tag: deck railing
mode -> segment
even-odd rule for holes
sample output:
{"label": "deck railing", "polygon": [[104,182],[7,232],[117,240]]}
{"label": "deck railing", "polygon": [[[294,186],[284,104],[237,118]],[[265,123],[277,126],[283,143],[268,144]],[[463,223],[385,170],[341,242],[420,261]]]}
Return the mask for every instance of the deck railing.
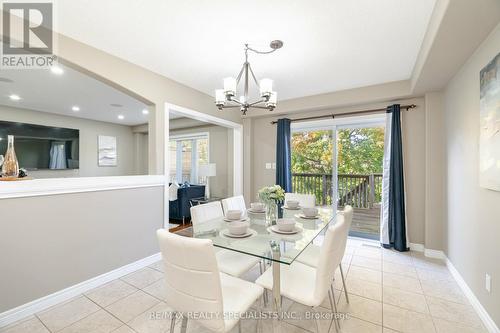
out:
{"label": "deck railing", "polygon": [[[338,192],[337,194],[338,206],[342,206],[349,204],[356,208],[372,208],[374,204],[381,202],[382,182],[382,174],[367,174],[363,175],[359,174],[339,174],[337,181]],[[310,173],[292,173],[292,186],[293,192],[300,193],[315,194],[317,204],[326,205],[332,204],[334,199],[332,178],[332,174]]]}

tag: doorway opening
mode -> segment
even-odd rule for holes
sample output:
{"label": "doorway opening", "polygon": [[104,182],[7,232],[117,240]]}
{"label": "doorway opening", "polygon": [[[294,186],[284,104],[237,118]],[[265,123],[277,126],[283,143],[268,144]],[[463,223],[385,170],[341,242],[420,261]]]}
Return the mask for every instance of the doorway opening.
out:
{"label": "doorway opening", "polygon": [[190,220],[190,210],[191,206],[242,194],[243,180],[242,125],[217,117],[168,103],[165,106],[165,145],[164,158],[165,192],[164,226],[170,229],[188,227]]}

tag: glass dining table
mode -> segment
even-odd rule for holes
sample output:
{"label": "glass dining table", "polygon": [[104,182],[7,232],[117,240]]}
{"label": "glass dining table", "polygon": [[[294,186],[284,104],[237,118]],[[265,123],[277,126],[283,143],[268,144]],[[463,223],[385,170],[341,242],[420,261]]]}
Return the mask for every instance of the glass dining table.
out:
{"label": "glass dining table", "polygon": [[251,210],[247,211],[248,219],[250,223],[249,236],[242,238],[236,238],[232,236],[228,236],[227,227],[229,223],[223,217],[215,219],[175,232],[180,235],[197,238],[210,239],[215,247],[221,248],[260,258],[272,264],[273,282],[272,296],[274,312],[281,314],[280,264],[291,265],[296,259],[331,222],[335,220],[336,212],[330,207],[318,207],[318,215],[314,218],[304,218],[301,210],[283,209],[283,218],[294,218],[296,222],[296,234],[284,234],[273,231],[277,228],[267,222],[263,213],[252,213]]}

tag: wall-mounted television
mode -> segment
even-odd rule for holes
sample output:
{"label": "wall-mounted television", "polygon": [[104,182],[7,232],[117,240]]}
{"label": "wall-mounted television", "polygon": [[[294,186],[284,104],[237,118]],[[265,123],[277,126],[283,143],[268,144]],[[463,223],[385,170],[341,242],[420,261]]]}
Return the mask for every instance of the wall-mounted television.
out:
{"label": "wall-mounted television", "polygon": [[16,122],[0,121],[0,155],[5,155],[7,148],[7,135],[14,135],[14,145],[17,158],[19,162],[19,167],[29,170],[35,170],[48,169],[52,170],[75,169],[79,169],[79,130],[66,128],[46,126]]}

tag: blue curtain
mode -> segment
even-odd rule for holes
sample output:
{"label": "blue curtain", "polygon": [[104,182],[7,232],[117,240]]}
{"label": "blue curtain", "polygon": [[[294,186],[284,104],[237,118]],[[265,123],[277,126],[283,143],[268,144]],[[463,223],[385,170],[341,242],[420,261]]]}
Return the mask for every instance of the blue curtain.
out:
{"label": "blue curtain", "polygon": [[290,126],[291,122],[289,118],[278,119],[277,126],[277,138],[276,161],[276,184],[281,186],[285,192],[292,192],[291,158],[291,130]]}
{"label": "blue curtain", "polygon": [[399,104],[395,104],[387,108],[387,112],[392,114],[391,131],[390,161],[389,180],[388,220],[389,244],[383,244],[393,248],[399,251],[408,251],[409,249],[407,244],[406,233],[405,191],[404,178],[404,173],[401,124],[401,113]]}

